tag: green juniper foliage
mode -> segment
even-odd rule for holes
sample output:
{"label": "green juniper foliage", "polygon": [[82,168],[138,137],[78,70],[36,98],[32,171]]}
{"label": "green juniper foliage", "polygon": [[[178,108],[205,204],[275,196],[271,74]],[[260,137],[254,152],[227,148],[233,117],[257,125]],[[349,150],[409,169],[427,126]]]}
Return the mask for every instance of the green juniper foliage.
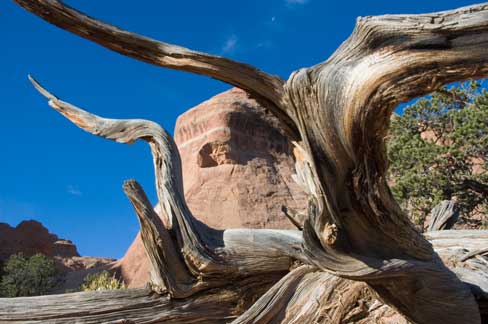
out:
{"label": "green juniper foliage", "polygon": [[54,261],[41,254],[37,254],[28,258],[24,257],[21,253],[11,256],[5,264],[3,271],[4,272],[0,284],[0,295],[4,297],[34,296],[47,294],[57,284],[58,274]]}
{"label": "green juniper foliage", "polygon": [[488,135],[488,92],[480,87],[479,82],[467,82],[460,85],[438,90],[430,96],[418,100],[412,105],[405,108],[403,114],[392,119],[390,133],[387,143],[390,166],[389,171],[389,178],[394,196],[411,218],[414,223],[423,227],[426,217],[434,206],[444,200],[455,199],[460,207],[461,218],[460,222],[467,226],[486,227],[488,208]]}

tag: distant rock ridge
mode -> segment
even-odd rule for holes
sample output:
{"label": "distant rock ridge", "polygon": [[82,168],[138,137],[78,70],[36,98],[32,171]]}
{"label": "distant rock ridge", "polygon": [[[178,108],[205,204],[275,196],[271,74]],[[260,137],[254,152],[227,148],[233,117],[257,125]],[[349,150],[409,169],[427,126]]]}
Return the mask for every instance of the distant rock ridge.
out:
{"label": "distant rock ridge", "polygon": [[[298,210],[305,209],[308,199],[291,177],[294,172],[294,164],[291,144],[280,127],[278,120],[242,90],[234,88],[217,95],[182,114],[177,120],[174,133],[175,141],[181,155],[185,196],[190,209],[199,220],[216,229],[237,228],[271,228],[290,229],[294,227],[281,210],[282,205]],[[117,262],[116,267],[130,287],[143,286],[149,279],[149,266],[139,233],[123,258]]]}
{"label": "distant rock ridge", "polygon": [[83,280],[87,275],[111,268],[115,260],[110,258],[96,257],[83,257],[79,255],[76,245],[69,240],[64,239],[60,239],[57,235],[50,233],[48,229],[39,222],[34,220],[28,220],[20,222],[15,228],[5,223],[0,223],[0,261],[6,261],[11,255],[21,253],[25,256],[31,256],[38,253],[41,253],[53,259],[63,276],[59,284],[51,293],[63,293],[68,289],[76,289],[82,284]]}
{"label": "distant rock ridge", "polygon": [[28,257],[37,253],[41,253],[50,257],[58,257],[67,258],[80,256],[75,245],[69,240],[61,239],[56,235],[49,232],[40,222],[33,220],[29,220],[20,222],[15,228],[5,223],[0,223],[0,260],[6,260],[13,254],[22,253]]}

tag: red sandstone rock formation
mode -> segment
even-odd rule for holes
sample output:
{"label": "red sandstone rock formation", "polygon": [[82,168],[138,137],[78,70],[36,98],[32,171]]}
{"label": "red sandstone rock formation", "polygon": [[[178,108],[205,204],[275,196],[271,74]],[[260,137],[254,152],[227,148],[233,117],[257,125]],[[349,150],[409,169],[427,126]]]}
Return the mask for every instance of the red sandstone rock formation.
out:
{"label": "red sandstone rock formation", "polygon": [[294,228],[281,211],[282,204],[297,209],[305,208],[306,198],[291,178],[294,169],[290,143],[281,130],[276,119],[262,108],[243,91],[238,89],[232,89],[208,100],[186,112],[178,118],[174,132],[182,160],[185,195],[190,208],[198,219],[210,226],[219,229],[244,227],[261,228]]}
{"label": "red sandstone rock formation", "polygon": [[[294,228],[281,211],[282,205],[299,210],[306,207],[306,197],[290,177],[294,172],[294,164],[291,152],[291,145],[280,128],[277,120],[243,91],[235,88],[218,95],[189,110],[178,118],[174,134],[181,155],[185,195],[190,208],[198,219],[210,226],[218,229],[231,228]],[[124,257],[116,265],[125,281],[132,287],[142,286],[149,280],[149,269],[141,240],[138,235]]]}
{"label": "red sandstone rock formation", "polygon": [[76,247],[72,242],[68,240],[60,239],[55,235],[51,233],[40,223],[33,220],[20,222],[15,228],[5,223],[0,223],[0,260],[6,260],[13,254],[22,253],[28,257],[37,253],[41,253],[47,256],[67,258],[72,257],[79,257]]}
{"label": "red sandstone rock formation", "polygon": [[11,255],[19,253],[29,256],[39,253],[43,254],[54,259],[58,268],[64,275],[63,281],[51,292],[58,293],[63,293],[68,289],[75,289],[79,287],[86,275],[108,269],[115,260],[110,258],[90,257],[82,257],[78,254],[76,246],[69,240],[61,239],[56,235],[49,232],[40,222],[33,220],[20,222],[15,228],[5,223],[0,223],[0,261],[6,261]]}

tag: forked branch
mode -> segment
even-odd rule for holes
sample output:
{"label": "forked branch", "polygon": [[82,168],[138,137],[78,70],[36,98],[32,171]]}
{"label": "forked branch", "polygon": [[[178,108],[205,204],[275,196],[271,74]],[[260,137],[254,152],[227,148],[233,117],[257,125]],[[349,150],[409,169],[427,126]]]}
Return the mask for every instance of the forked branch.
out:
{"label": "forked branch", "polygon": [[[299,70],[292,75],[285,88],[295,112],[304,146],[312,161],[313,177],[319,188],[319,216],[314,227],[319,237],[327,223],[333,223],[353,245],[356,240],[366,250],[377,249],[380,243],[373,239],[376,235],[390,240],[389,245],[401,253],[419,259],[430,259],[431,250],[410,225],[389,192],[385,177],[387,162],[384,141],[388,128],[390,115],[397,104],[432,91],[447,83],[472,78],[480,78],[488,75],[488,58],[486,54],[488,43],[488,3],[450,11],[421,15],[390,15],[360,18],[353,33],[328,61],[313,67]],[[358,218],[362,225],[355,224],[355,230],[348,229],[347,219],[358,219],[345,215],[355,208],[362,216]],[[367,240],[361,228],[365,229],[371,239]],[[320,243],[327,245],[324,237]],[[382,251],[383,256],[387,257],[388,252]],[[360,251],[359,245],[352,250]]]}
{"label": "forked branch", "polygon": [[191,275],[176,248],[168,230],[165,227],[159,215],[155,212],[141,186],[135,180],[129,180],[124,183],[124,191],[131,202],[139,219],[140,225],[140,235],[145,248],[146,253],[151,264],[151,282],[154,290],[160,293],[164,292],[165,288],[173,298],[182,298],[190,296],[196,291],[203,289],[205,286],[203,282],[198,282],[196,278]]}
{"label": "forked branch", "polygon": [[[342,277],[365,281],[373,287],[386,302],[393,305],[414,322],[427,323],[435,321],[480,323],[474,301],[438,258],[430,245],[411,224],[394,199],[386,180],[387,160],[384,139],[388,129],[390,114],[399,103],[430,92],[447,83],[488,76],[488,3],[450,11],[421,15],[391,15],[360,18],[352,35],[329,60],[315,66],[297,71],[290,77],[285,87],[303,143],[302,147],[307,152],[310,169],[308,180],[316,190],[314,205],[304,226],[305,251],[314,265]],[[419,290],[408,288],[420,285],[424,288]],[[470,318],[458,316],[462,314],[473,314]]]}

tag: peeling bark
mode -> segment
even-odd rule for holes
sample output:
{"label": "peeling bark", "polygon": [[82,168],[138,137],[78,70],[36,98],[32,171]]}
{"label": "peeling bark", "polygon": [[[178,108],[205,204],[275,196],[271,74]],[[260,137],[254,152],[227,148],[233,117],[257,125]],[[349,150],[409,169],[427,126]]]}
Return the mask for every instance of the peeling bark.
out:
{"label": "peeling bark", "polygon": [[[156,65],[206,75],[240,87],[250,92],[276,115],[295,144],[296,180],[311,197],[305,218],[296,213],[287,214],[302,231],[236,230],[216,231],[200,223],[191,215],[183,196],[180,159],[173,140],[158,124],[142,120],[115,120],[98,117],[60,100],[33,81],[37,89],[47,97],[51,106],[81,128],[93,134],[124,143],[131,143],[139,139],[148,141],[153,155],[157,191],[164,221],[160,223],[140,187],[134,182],[127,182],[125,188],[140,220],[146,248],[153,268],[153,289],[171,297],[177,303],[238,287],[238,280],[254,280],[285,273],[296,264],[301,264],[278,282],[238,319],[236,323],[314,321],[336,322],[366,319],[374,310],[351,303],[337,309],[327,290],[333,286],[341,297],[352,300],[368,287],[385,302],[415,323],[481,323],[480,313],[486,316],[486,232],[431,232],[424,236],[415,229],[394,199],[386,181],[387,160],[384,141],[392,111],[400,103],[435,90],[446,83],[488,76],[488,3],[443,12],[420,15],[393,15],[359,18],[353,33],[328,60],[315,66],[295,71],[287,82],[244,64],[168,44],[125,31],[86,16],[56,0],[15,0],[20,5],[47,21],[122,54]],[[227,320],[239,314],[233,310],[231,315],[225,315]],[[310,296],[318,296],[319,302],[315,305]],[[2,305],[16,302],[7,300]]]}

